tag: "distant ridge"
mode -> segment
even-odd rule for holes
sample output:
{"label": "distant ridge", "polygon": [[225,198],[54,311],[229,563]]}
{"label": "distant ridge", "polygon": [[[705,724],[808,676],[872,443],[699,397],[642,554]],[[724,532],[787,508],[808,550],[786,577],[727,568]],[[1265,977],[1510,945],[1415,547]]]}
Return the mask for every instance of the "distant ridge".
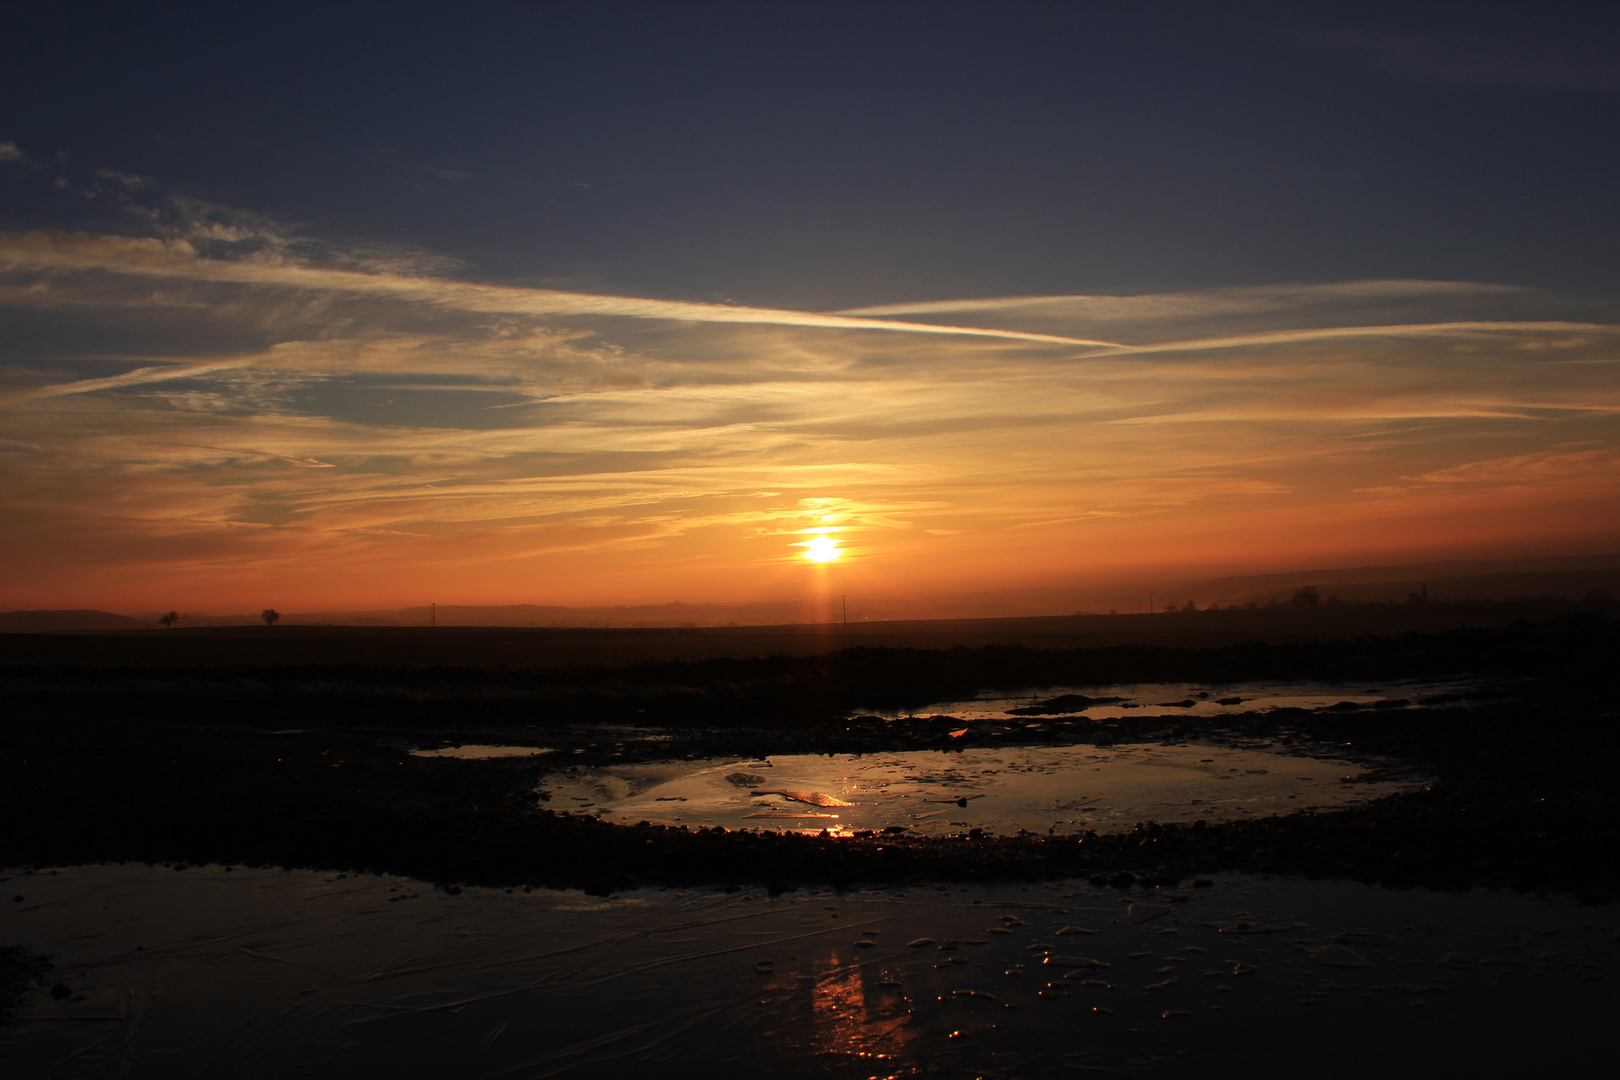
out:
{"label": "distant ridge", "polygon": [[[1137,614],[1194,601],[1195,608],[1287,605],[1303,586],[1315,586],[1322,599],[1361,604],[1401,604],[1420,592],[1435,602],[1551,600],[1600,603],[1620,597],[1620,552],[1579,556],[1441,561],[1397,565],[1299,569],[1237,576],[1056,584],[986,591],[904,595],[856,592],[753,601],[577,606],[546,604],[442,604],[383,609],[307,611],[283,607],[279,626],[589,628],[636,629],[798,625],[809,624],[1059,617],[1080,614]],[[0,633],[57,633],[156,630],[161,608],[124,616],[98,610],[15,611],[0,613]],[[260,616],[249,612],[220,615],[181,610],[173,633],[228,626],[261,627]]]}
{"label": "distant ridge", "polygon": [[134,618],[98,610],[77,609],[73,610],[44,610],[0,612],[0,633],[48,633],[82,631],[97,631],[148,628],[150,624]]}

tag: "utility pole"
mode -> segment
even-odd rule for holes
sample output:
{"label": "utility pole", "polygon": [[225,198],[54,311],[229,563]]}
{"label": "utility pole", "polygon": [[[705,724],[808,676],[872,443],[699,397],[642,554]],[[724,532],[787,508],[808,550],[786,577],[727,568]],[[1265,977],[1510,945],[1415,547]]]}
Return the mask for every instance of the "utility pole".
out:
{"label": "utility pole", "polygon": [[843,594],[841,594],[841,599],[843,615],[843,624],[847,627],[847,597]]}
{"label": "utility pole", "polygon": [[430,618],[432,627],[436,628],[436,603],[432,603],[430,606]]}
{"label": "utility pole", "polygon": [[1154,595],[1150,590],[1150,601],[1149,614],[1154,613],[1154,603],[1153,601]]}

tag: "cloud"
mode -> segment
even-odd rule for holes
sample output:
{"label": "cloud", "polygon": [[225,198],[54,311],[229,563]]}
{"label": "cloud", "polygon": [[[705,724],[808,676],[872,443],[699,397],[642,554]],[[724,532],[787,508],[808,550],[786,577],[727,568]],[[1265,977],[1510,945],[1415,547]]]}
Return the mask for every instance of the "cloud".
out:
{"label": "cloud", "polygon": [[1620,454],[1610,449],[1587,449],[1583,450],[1541,452],[1510,457],[1468,462],[1422,474],[1411,479],[1419,483],[1453,485],[1463,484],[1501,486],[1541,485],[1601,475],[1620,483]]}
{"label": "cloud", "polygon": [[1130,345],[1147,345],[1210,336],[1228,327],[1234,337],[1290,330],[1319,332],[1337,327],[1423,325],[1442,322],[1591,321],[1614,322],[1615,311],[1604,303],[1574,302],[1531,289],[1489,283],[1395,280],[1212,289],[1164,294],[1001,297],[884,305],[854,309],[842,313],[870,317],[907,316],[919,319],[967,319],[973,323],[1106,339]]}
{"label": "cloud", "polygon": [[0,553],[16,570],[0,601],[26,607],[69,592],[87,604],[148,590],[154,605],[206,581],[217,595],[325,607],[396,601],[405,587],[476,601],[546,602],[797,595],[807,586],[790,543],[808,528],[840,528],[842,588],[887,591],[1067,575],[1156,560],[1304,558],[1303,537],[1385,551],[1413,536],[1466,539],[1470,522],[1510,491],[1516,527],[1532,538],[1620,524],[1612,495],[1620,382],[1615,323],[1560,297],[1483,283],[1367,282],[1128,296],[969,299],[818,314],[473,283],[431,273],[432,253],[356,248],[219,208],[190,206],[142,236],[0,234],[0,306],[30,325],[29,350],[0,358],[1,485],[8,522]]}
{"label": "cloud", "polygon": [[0,164],[7,164],[19,167],[29,172],[42,169],[46,166],[34,156],[25,151],[12,141],[0,141]]}
{"label": "cloud", "polygon": [[[907,333],[973,336],[1071,346],[1108,346],[1107,342],[1028,332],[859,318],[850,316],[555,291],[366,272],[297,263],[259,246],[245,252],[227,251],[214,258],[204,258],[195,239],[165,240],[49,233],[27,233],[0,237],[0,269],[40,269],[53,272],[98,271],[140,276],[363,295],[489,314],[619,317],[706,323],[758,324]],[[237,234],[221,229],[224,244],[241,242]]]}
{"label": "cloud", "polygon": [[150,177],[108,169],[102,168],[96,170],[96,176],[101,179],[110,181],[129,191],[136,191],[151,186],[153,182]]}

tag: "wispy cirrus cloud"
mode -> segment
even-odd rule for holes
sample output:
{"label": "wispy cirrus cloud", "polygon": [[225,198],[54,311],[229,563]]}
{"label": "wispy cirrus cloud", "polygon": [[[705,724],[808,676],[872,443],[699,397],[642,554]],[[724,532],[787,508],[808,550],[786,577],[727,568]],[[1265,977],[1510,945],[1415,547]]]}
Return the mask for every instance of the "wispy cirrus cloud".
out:
{"label": "wispy cirrus cloud", "polygon": [[1073,346],[1107,346],[1114,343],[1023,331],[860,318],[852,316],[590,294],[485,284],[320,267],[277,258],[203,259],[193,241],[36,233],[0,239],[0,268],[52,271],[108,271],[121,274],[365,295],[485,314],[610,317],[730,324],[753,324],[984,337]]}
{"label": "wispy cirrus cloud", "polygon": [[1145,561],[1234,561],[1339,542],[1369,554],[1425,538],[1467,542],[1466,520],[1501,499],[1542,508],[1515,520],[1526,537],[1620,525],[1617,513],[1560,510],[1610,486],[1598,459],[1614,452],[1620,381],[1615,324],[1602,310],[1528,290],[1465,283],[1363,282],[1137,296],[953,300],[821,314],[465,282],[428,253],[347,247],[249,216],[196,206],[144,235],[0,234],[0,306],[30,327],[25,347],[0,359],[0,478],[11,528],[0,541],[19,606],[69,591],[87,603],[164,596],[204,579],[222,604],[274,590],[312,607],[399,601],[405,584],[471,600],[584,601],[794,595],[809,585],[791,541],[810,528],[835,528],[850,554],[838,570],[846,587],[882,591],[1070,575]]}

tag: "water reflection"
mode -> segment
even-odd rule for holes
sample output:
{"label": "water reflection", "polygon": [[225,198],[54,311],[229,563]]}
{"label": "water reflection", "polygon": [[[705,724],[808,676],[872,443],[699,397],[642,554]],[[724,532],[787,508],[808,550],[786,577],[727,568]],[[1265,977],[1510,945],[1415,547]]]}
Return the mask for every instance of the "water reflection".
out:
{"label": "water reflection", "polygon": [[[1572,901],[1510,893],[1394,892],[1351,883],[1219,875],[1204,889],[1098,889],[1085,882],[895,889],[843,894],[806,890],[769,900],[761,891],[643,890],[616,899],[468,887],[453,894],[410,879],[271,870],[110,865],[11,875],[5,925],[11,940],[54,958],[66,995],[35,992],[6,1033],[6,1076],[215,1075],[343,1080],[359,1076],[743,1076],[773,1080],[915,1076],[1136,1074],[1143,1062],[1164,1076],[1256,1075],[1371,1076],[1394,1060],[1423,1075],[1587,1075],[1606,1051],[1614,996],[1605,976],[1620,960],[1612,925]],[[1095,968],[1040,963],[1047,954],[1088,958]]]}
{"label": "water reflection", "polygon": [[[809,998],[810,1026],[804,1049],[808,1054],[872,1061],[875,1070],[881,1062],[891,1062],[903,1056],[914,1035],[909,1029],[910,1013],[904,998],[896,990],[875,985],[873,974],[865,964],[846,968],[835,967],[816,981]],[[840,958],[835,955],[831,962],[837,966]]]}
{"label": "water reflection", "polygon": [[1143,821],[1216,821],[1351,804],[1417,786],[1422,779],[1408,774],[1370,773],[1365,764],[1281,753],[1275,748],[1153,743],[1113,745],[971,747],[957,751],[900,751],[877,754],[779,755],[745,764],[729,759],[572,769],[542,779],[553,808],[585,811],[609,821],[796,830],[846,836],[865,830],[900,830],[915,835],[953,835],[976,829],[1004,835],[1022,830],[1050,834],[1117,831]]}
{"label": "water reflection", "polygon": [[[1375,707],[1392,704],[1452,704],[1491,695],[1489,689],[1481,679],[1402,680],[1379,686],[1318,681],[1252,681],[1220,684],[1188,682],[1030,688],[1011,693],[991,689],[969,699],[943,700],[913,711],[918,715],[948,715],[965,721],[1008,720],[1017,717],[1083,716],[1092,720],[1118,719],[1162,712],[1207,719],[1284,709],[1317,710],[1340,706]],[[1067,697],[1075,707],[1048,712],[1038,707]],[[874,715],[898,716],[904,713],[870,709]],[[1087,705],[1071,699],[1089,699],[1096,703]]]}

